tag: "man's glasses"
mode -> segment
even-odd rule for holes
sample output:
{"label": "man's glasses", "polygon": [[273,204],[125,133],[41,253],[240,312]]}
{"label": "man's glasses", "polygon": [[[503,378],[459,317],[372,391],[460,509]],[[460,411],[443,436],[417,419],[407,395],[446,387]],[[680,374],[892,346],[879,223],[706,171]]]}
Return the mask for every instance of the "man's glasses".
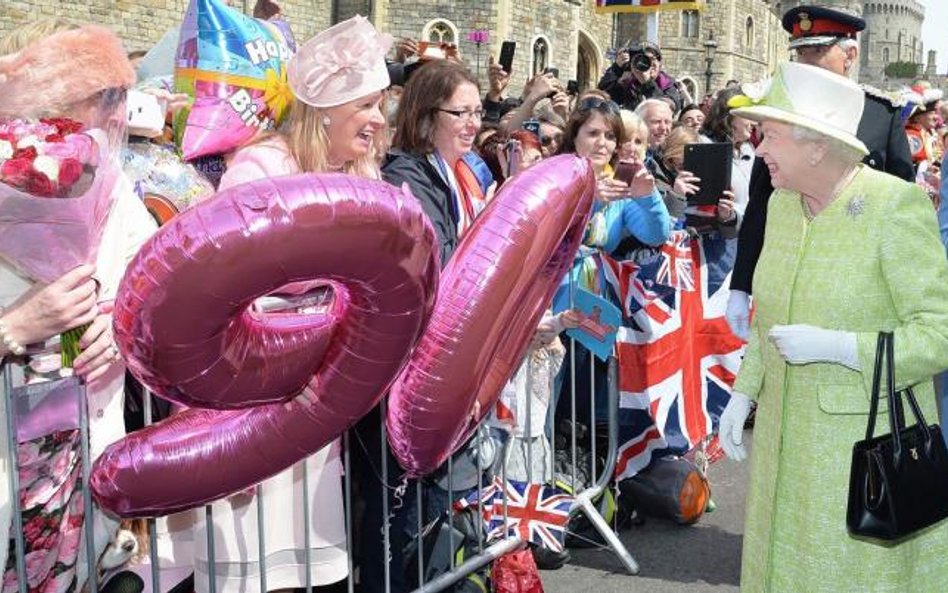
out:
{"label": "man's glasses", "polygon": [[482,120],[486,115],[486,110],[482,108],[478,110],[453,110],[441,108],[437,108],[437,110],[446,113],[463,120],[463,121]]}

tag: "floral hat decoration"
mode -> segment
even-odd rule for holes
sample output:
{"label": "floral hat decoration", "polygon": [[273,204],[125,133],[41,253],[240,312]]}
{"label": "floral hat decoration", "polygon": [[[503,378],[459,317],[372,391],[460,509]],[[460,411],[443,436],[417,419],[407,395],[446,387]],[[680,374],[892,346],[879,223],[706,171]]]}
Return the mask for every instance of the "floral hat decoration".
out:
{"label": "floral hat decoration", "polygon": [[355,16],[318,34],[301,46],[288,64],[288,81],[297,99],[309,105],[322,108],[336,106],[387,88],[391,82],[384,58],[393,43],[392,35],[379,33],[365,17]]}
{"label": "floral hat decoration", "polygon": [[766,120],[781,122],[807,128],[842,142],[866,156],[869,152],[864,143],[855,136],[864,109],[865,97],[864,91],[849,79],[818,67],[792,62],[780,64],[777,73],[772,79],[741,87],[743,94],[734,97],[727,103],[732,109],[731,114],[758,122]]}

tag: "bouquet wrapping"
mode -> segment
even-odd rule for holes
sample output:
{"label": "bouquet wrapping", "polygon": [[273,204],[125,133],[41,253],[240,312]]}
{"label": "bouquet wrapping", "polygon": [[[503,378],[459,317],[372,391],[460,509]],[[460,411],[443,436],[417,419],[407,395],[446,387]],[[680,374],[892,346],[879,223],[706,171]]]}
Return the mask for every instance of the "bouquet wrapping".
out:
{"label": "bouquet wrapping", "polygon": [[[31,278],[42,283],[51,283],[79,265],[95,263],[102,234],[112,206],[114,191],[120,172],[115,159],[110,158],[108,137],[100,130],[82,130],[82,124],[69,119],[44,119],[39,121],[13,120],[0,122],[0,256]],[[71,361],[78,352],[78,340],[85,328],[77,328],[65,334],[62,344],[64,366],[71,366]],[[74,340],[66,334],[76,334]]]}

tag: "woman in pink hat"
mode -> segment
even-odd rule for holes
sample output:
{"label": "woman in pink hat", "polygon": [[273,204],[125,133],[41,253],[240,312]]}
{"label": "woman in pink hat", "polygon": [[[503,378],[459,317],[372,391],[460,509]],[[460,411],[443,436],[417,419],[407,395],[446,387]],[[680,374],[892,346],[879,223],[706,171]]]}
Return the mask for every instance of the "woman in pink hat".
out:
{"label": "woman in pink hat", "polygon": [[[376,179],[380,178],[375,151],[377,137],[386,122],[379,107],[390,78],[383,58],[393,42],[390,36],[379,34],[365,18],[357,16],[323,31],[304,44],[288,64],[288,78],[296,100],[280,132],[267,135],[232,153],[220,185],[220,190],[259,179],[305,172],[339,172]],[[262,483],[267,587],[269,591],[307,586],[307,557],[313,585],[326,585],[347,578],[347,547],[340,477],[342,473],[338,440],[312,457]],[[213,529],[215,537],[215,571],[218,591],[247,593],[259,590],[260,576],[256,501],[252,490],[213,504],[213,526],[201,525],[195,541],[206,541],[205,529]],[[208,591],[209,564],[205,545],[196,546],[195,581],[198,592]],[[304,463],[308,473],[308,500],[301,500]],[[310,525],[303,523],[303,504],[310,506]],[[310,549],[306,551],[304,528],[309,530]]]}

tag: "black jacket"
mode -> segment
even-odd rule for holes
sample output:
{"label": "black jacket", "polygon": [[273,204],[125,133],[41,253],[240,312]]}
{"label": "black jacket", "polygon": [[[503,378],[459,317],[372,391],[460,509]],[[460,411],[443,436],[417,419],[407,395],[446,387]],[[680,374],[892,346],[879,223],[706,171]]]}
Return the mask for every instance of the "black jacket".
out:
{"label": "black jacket", "polygon": [[656,79],[643,84],[633,77],[629,83],[621,83],[619,79],[627,71],[613,64],[606,72],[598,84],[598,88],[608,93],[614,102],[627,109],[633,110],[645,99],[657,99],[668,98],[674,102],[673,112],[677,112],[683,107],[681,95],[673,78],[662,70]]}
{"label": "black jacket", "polygon": [[[857,132],[857,137],[865,143],[869,151],[863,162],[875,169],[883,171],[909,181],[914,181],[914,172],[906,134],[899,115],[899,110],[886,100],[866,92],[865,107]],[[769,172],[762,159],[757,158],[754,164],[750,181],[748,202],[738,239],[738,251],[730,285],[731,289],[751,293],[753,276],[763,245],[768,201],[773,189]]]}
{"label": "black jacket", "polygon": [[457,215],[451,190],[438,171],[432,166],[424,155],[416,155],[393,149],[387,154],[382,169],[383,180],[399,187],[406,182],[411,192],[421,205],[423,210],[431,222],[438,237],[441,247],[441,265],[443,269],[458,245]]}

